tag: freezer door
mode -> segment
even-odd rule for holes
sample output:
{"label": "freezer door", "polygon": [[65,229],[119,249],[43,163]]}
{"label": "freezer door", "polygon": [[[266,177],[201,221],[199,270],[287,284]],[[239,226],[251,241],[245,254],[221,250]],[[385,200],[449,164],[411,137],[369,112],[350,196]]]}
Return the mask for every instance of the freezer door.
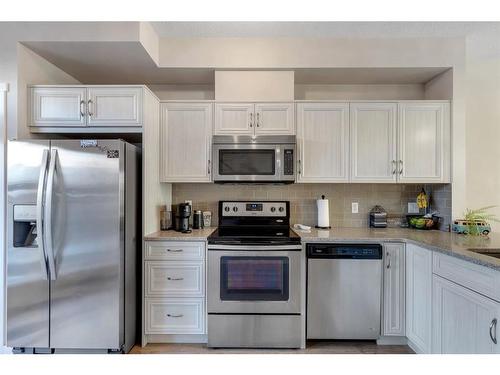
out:
{"label": "freezer door", "polygon": [[47,279],[47,271],[45,255],[43,251],[43,243],[40,237],[43,228],[40,228],[44,187],[46,175],[46,165],[48,161],[49,141],[9,141],[7,148],[8,152],[7,161],[7,242],[6,246],[7,256],[7,309],[6,313],[7,335],[7,347],[49,347],[49,283]]}
{"label": "freezer door", "polygon": [[123,272],[124,254],[123,250],[124,210],[123,204],[124,188],[124,142],[116,140],[100,140],[96,143],[65,140],[51,142],[51,158],[47,186],[47,252],[53,254],[54,265],[51,277],[51,301],[50,344],[51,348],[86,349],[119,349],[123,343],[123,291],[124,287]]}

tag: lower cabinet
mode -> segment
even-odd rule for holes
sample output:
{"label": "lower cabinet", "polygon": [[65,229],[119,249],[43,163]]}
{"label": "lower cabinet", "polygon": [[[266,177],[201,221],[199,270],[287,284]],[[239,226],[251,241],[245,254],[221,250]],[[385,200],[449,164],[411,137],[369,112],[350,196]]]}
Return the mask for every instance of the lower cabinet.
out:
{"label": "lower cabinet", "polygon": [[201,241],[146,241],[144,250],[143,315],[143,330],[142,345],[145,346],[149,342],[200,342],[206,340],[206,286],[205,263],[206,243]]}
{"label": "lower cabinet", "polygon": [[431,353],[432,315],[432,251],[412,244],[406,244],[406,335],[409,341],[410,346],[418,353]]}
{"label": "lower cabinet", "polygon": [[383,300],[383,310],[382,335],[387,336],[405,336],[405,243],[387,243],[383,245],[384,251],[384,261]]}
{"label": "lower cabinet", "polygon": [[476,353],[481,354],[500,353],[500,344],[497,339],[498,323],[500,319],[500,303],[434,274],[433,279],[433,326],[432,353],[455,354],[471,354]]}

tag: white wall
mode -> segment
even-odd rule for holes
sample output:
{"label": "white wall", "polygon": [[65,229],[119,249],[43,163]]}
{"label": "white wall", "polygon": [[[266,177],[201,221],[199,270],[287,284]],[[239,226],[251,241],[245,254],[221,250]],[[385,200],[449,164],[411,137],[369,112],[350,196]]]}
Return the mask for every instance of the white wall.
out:
{"label": "white wall", "polygon": [[[4,167],[0,168],[0,250],[1,248],[0,255],[0,353],[4,352],[3,346],[5,342],[5,276],[6,275],[5,268],[5,255],[6,257],[5,250],[5,235],[6,231],[5,222],[6,213],[5,198],[6,171]],[[6,130],[6,121],[7,97],[8,85],[4,83],[0,83],[0,165],[4,166],[5,164],[7,131]]]}
{"label": "white wall", "polygon": [[424,84],[370,84],[366,85],[356,84],[295,84],[295,99],[300,100],[319,100],[323,99],[332,100],[391,100],[397,99],[404,100],[409,100],[424,99]]}
{"label": "white wall", "polygon": [[151,89],[160,100],[214,100],[214,84],[182,84],[178,85],[168,84],[148,84],[147,86]]}

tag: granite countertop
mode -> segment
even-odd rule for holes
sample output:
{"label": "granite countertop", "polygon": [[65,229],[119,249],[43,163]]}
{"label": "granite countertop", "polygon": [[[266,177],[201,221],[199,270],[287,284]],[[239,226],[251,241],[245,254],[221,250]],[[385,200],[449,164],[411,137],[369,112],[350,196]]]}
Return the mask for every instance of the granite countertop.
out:
{"label": "granite countertop", "polygon": [[174,230],[162,231],[155,232],[150,234],[146,235],[144,239],[148,241],[155,240],[185,241],[206,241],[208,236],[209,236],[215,231],[216,227],[208,227],[210,228],[196,229],[192,229],[191,233],[182,233]]}
{"label": "granite countertop", "polygon": [[312,228],[310,233],[293,229],[300,236],[303,243],[311,242],[330,241],[387,241],[413,243],[417,245],[449,255],[454,256],[481,265],[500,270],[500,259],[476,253],[467,249],[500,249],[500,234],[492,233],[487,237],[479,236],[467,236],[459,234],[433,230],[420,230],[401,228],[387,228],[383,229],[365,228],[333,228],[329,230],[320,230]]}

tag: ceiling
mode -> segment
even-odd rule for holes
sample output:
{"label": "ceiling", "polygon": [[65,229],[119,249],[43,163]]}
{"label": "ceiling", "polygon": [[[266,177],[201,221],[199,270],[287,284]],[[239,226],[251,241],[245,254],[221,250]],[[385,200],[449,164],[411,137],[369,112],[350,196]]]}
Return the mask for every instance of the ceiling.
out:
{"label": "ceiling", "polygon": [[[159,68],[153,61],[139,42],[26,42],[25,45],[36,53],[60,68],[81,82],[87,84],[214,84],[214,69],[202,68]],[[332,68],[310,69],[289,69],[295,71],[295,82],[300,84],[405,84],[424,83],[448,69],[441,67],[430,67],[428,68]]]}

